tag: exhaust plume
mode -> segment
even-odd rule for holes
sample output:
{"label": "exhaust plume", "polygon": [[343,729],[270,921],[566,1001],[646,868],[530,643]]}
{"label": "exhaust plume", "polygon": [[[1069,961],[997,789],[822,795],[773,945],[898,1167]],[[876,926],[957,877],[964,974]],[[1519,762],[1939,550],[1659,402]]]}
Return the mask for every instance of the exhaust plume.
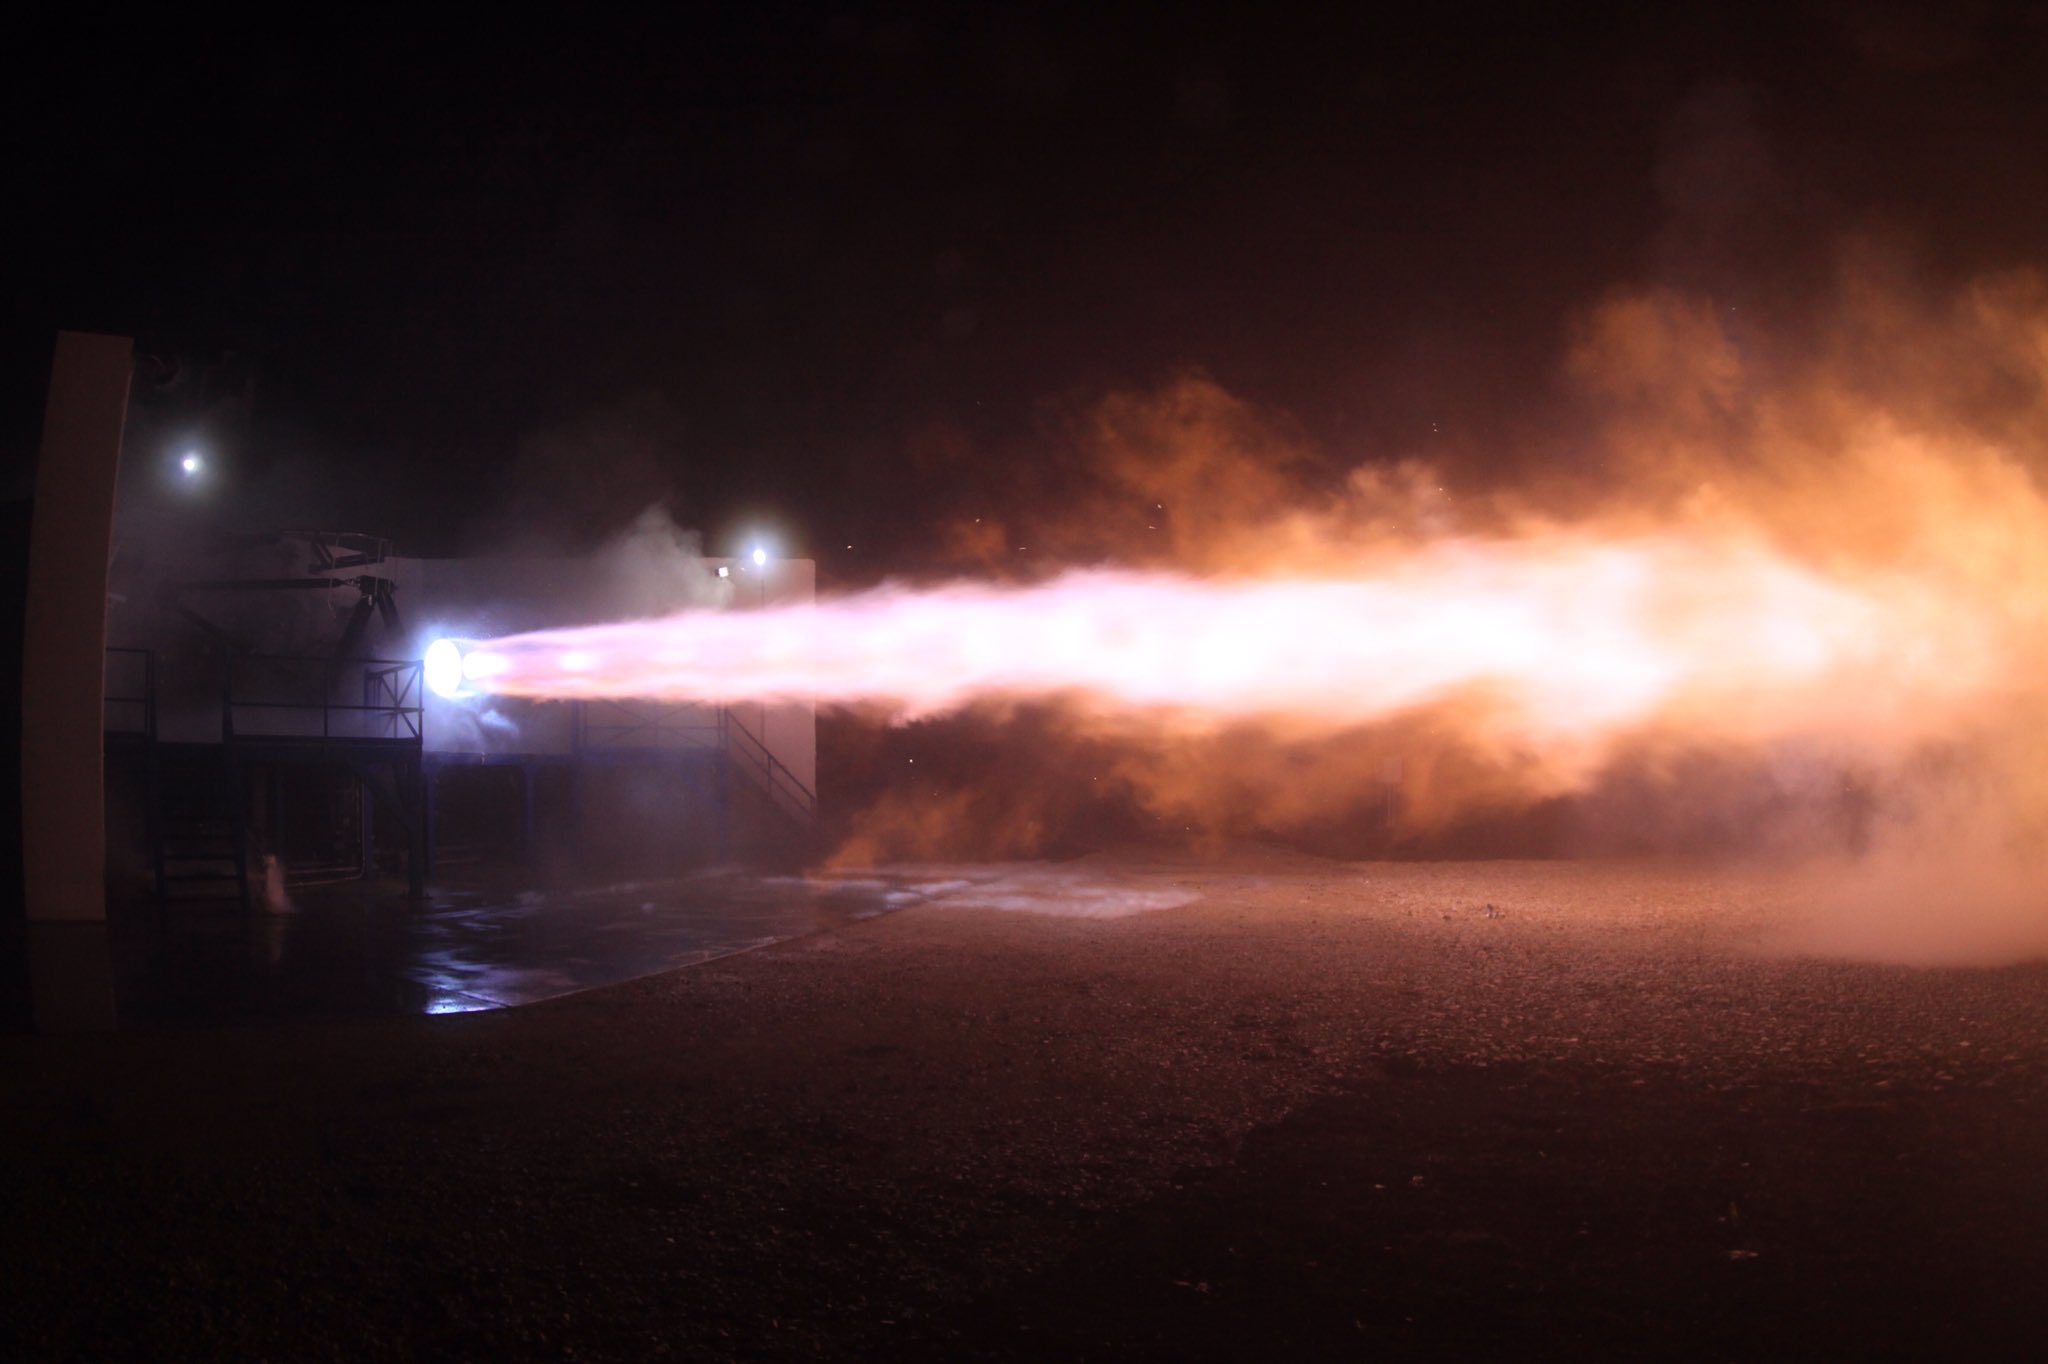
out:
{"label": "exhaust plume", "polygon": [[879,707],[904,720],[955,711],[979,702],[1064,698],[1073,708],[1195,731],[1258,719],[1304,734],[1335,732],[1455,701],[1496,740],[1568,757],[1655,724],[1729,741],[1874,728],[1902,736],[1969,702],[2004,671],[1993,618],[1957,614],[1915,580],[1856,585],[1827,578],[1746,538],[1600,539],[1554,532],[1507,541],[1454,540],[1384,562],[1360,561],[1345,576],[1222,579],[1096,569],[1026,586],[885,587],[814,606],[676,615],[662,620],[520,634],[471,649],[463,674],[481,689],[520,697],[643,698],[691,702],[796,701]]}
{"label": "exhaust plume", "polygon": [[[1942,297],[1912,288],[1897,265],[1868,250],[1848,256],[1830,309],[1775,323],[1669,289],[1615,295],[1581,317],[1563,370],[1572,412],[1525,446],[1517,467],[1542,473],[1487,487],[1455,472],[1478,461],[1383,460],[1343,474],[1291,424],[1262,414],[1199,375],[1099,403],[1060,432],[1072,487],[1018,514],[963,518],[950,539],[985,575],[924,586],[892,584],[803,608],[710,612],[478,642],[465,663],[472,686],[519,696],[642,696],[701,701],[806,699],[907,722],[1025,710],[1143,808],[1196,832],[1271,832],[1355,807],[1397,775],[1396,825],[1412,831],[1568,795],[1582,802],[1582,841],[1603,846],[1599,820],[1642,831],[1654,806],[1678,826],[1727,828],[1733,845],[1927,864],[1941,848],[1963,848],[1996,900],[2048,944],[2048,907],[2023,869],[2040,865],[2048,812],[2048,506],[2040,479],[2048,426],[2048,287],[2032,273],[1987,280]],[[1001,810],[942,790],[877,809],[919,809],[905,838],[868,825],[854,842],[881,855],[933,855],[929,809],[955,808],[1038,832],[1058,824],[1043,807]],[[982,840],[1014,854],[1026,839]]]}

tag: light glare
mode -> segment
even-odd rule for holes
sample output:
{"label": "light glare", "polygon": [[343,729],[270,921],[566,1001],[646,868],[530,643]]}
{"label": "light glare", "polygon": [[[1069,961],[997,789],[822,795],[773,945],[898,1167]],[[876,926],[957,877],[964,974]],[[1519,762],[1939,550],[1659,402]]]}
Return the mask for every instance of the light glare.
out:
{"label": "light glare", "polygon": [[462,652],[454,640],[443,638],[434,641],[426,650],[423,660],[424,679],[429,689],[439,696],[452,699],[461,696],[463,691],[464,667]]}

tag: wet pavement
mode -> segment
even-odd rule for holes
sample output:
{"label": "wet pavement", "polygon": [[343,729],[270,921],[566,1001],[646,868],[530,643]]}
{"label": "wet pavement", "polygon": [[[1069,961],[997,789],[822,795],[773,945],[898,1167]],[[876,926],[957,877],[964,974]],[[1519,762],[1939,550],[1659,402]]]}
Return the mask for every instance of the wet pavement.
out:
{"label": "wet pavement", "polygon": [[[772,876],[725,870],[669,879],[546,891],[507,885],[439,884],[418,907],[392,886],[377,890],[355,882],[292,890],[292,911],[275,914],[224,903],[135,904],[113,917],[118,1002],[122,1024],[143,1026],[472,1012],[529,1003],[687,966],[861,921],[908,905],[940,900],[965,909],[1103,919],[1180,907],[1199,897],[1171,866],[1010,863],[901,865],[878,869]],[[1261,877],[1203,871],[1203,886],[1254,885]]]}
{"label": "wet pavement", "polygon": [[552,891],[435,886],[420,907],[399,895],[350,884],[294,892],[294,910],[274,915],[229,904],[137,905],[114,921],[120,1015],[124,1024],[167,1024],[467,1012],[532,1002],[706,961],[877,916],[943,889],[931,879],[897,875],[762,876],[726,871],[658,881]]}

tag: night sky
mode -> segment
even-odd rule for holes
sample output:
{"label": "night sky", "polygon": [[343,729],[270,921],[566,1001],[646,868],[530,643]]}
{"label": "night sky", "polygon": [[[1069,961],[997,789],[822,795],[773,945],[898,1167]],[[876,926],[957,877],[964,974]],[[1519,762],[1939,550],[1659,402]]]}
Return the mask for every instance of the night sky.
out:
{"label": "night sky", "polygon": [[1048,406],[1159,384],[1189,369],[1292,419],[1339,463],[1506,447],[1552,387],[1569,319],[1609,289],[1661,280],[1761,309],[1795,310],[1850,232],[1893,241],[1936,277],[2048,262],[2048,5],[1960,4],[1926,8],[1796,3],[1765,7],[1380,5],[1293,19],[1267,8],[1198,19],[1185,8],[734,4],[645,29],[342,22],[277,36],[243,25],[18,33],[6,85],[15,242],[5,407],[10,496],[26,489],[52,332],[60,327],[134,334],[144,355],[130,461],[192,439],[219,453],[221,521],[385,531],[414,553],[460,552],[518,530],[589,542],[657,502],[719,550],[762,523],[840,584],[922,564],[934,525],[997,495],[1002,465],[1035,458]]}

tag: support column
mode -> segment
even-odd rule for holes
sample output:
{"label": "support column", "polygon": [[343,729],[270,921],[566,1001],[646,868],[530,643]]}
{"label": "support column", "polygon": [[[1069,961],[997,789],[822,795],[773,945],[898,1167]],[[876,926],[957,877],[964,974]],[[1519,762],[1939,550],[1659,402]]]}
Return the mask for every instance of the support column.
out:
{"label": "support column", "polygon": [[65,332],[57,340],[44,421],[33,514],[23,640],[21,765],[24,903],[26,908],[32,1007],[36,1026],[45,1031],[106,1031],[116,1020],[106,916],[103,699],[105,675],[106,611],[116,480],[132,367],[131,339]]}
{"label": "support column", "polygon": [[435,806],[438,768],[422,754],[421,776],[422,810],[420,824],[422,832],[421,862],[424,876],[431,877],[437,843]]}
{"label": "support column", "polygon": [[416,910],[423,905],[428,875],[428,842],[425,805],[427,786],[423,753],[393,764],[399,792],[399,803],[405,814],[408,897],[412,908]]}
{"label": "support column", "polygon": [[284,770],[281,764],[273,762],[268,767],[270,829],[269,850],[282,860],[285,852],[286,796],[284,788]]}
{"label": "support column", "polygon": [[530,758],[520,763],[522,782],[522,822],[521,841],[524,860],[529,870],[538,864],[536,809],[536,765]]}
{"label": "support column", "polygon": [[370,771],[359,767],[355,773],[358,782],[361,879],[366,882],[373,882],[376,876],[376,803]]}

